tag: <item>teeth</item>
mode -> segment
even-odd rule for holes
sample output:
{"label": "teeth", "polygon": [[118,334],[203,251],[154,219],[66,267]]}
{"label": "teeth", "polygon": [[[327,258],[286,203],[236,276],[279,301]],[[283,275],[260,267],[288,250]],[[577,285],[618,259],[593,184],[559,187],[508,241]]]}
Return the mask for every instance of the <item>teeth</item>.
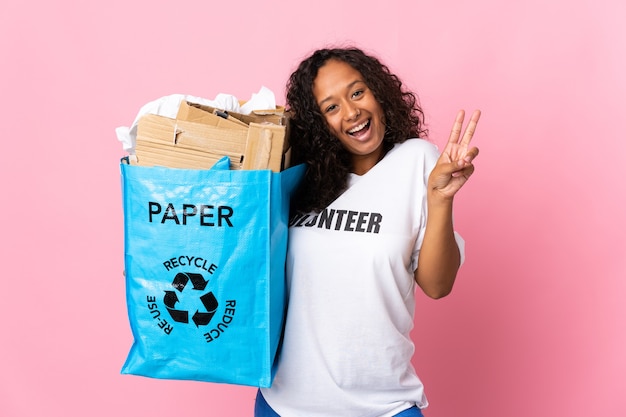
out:
{"label": "teeth", "polygon": [[353,128],[348,131],[351,134],[356,133],[356,132],[361,130],[367,126],[368,124],[368,122],[365,122]]}

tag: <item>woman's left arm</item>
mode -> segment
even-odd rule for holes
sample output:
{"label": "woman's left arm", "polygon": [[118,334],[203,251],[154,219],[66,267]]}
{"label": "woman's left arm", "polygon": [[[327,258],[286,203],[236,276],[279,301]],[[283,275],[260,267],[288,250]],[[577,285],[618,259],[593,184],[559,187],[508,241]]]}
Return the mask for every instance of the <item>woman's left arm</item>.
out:
{"label": "woman's left arm", "polygon": [[415,272],[415,281],[430,298],[440,298],[449,294],[452,289],[460,263],[460,253],[455,239],[452,219],[453,215],[453,203],[454,197],[458,191],[467,181],[474,170],[473,160],[478,154],[478,148],[469,146],[481,114],[477,109],[473,114],[465,130],[461,136],[465,113],[461,110],[457,115],[447,144],[431,173],[428,180],[427,200],[428,216],[424,238],[419,255],[418,267]]}

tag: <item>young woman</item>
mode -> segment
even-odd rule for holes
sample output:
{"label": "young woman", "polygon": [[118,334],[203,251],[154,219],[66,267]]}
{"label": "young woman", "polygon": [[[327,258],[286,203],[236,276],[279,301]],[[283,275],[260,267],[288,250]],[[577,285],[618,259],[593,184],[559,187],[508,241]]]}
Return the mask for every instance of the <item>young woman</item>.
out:
{"label": "young woman", "polygon": [[259,390],[255,407],[255,416],[354,417],[420,416],[427,403],[422,384],[411,364],[414,347],[409,334],[413,326],[416,283],[429,297],[440,298],[450,293],[462,260],[463,241],[453,230],[453,198],[474,171],[473,161],[479,149],[469,146],[481,112],[475,111],[463,133],[464,111],[458,113],[448,142],[441,155],[431,142],[418,138],[426,136],[422,112],[413,93],[405,90],[399,78],[377,59],[355,48],[317,50],[290,77],[287,88],[287,107],[291,114],[291,138],[294,162],[308,164],[305,179],[293,201],[287,261],[287,275],[290,298],[283,344],[272,388]]}

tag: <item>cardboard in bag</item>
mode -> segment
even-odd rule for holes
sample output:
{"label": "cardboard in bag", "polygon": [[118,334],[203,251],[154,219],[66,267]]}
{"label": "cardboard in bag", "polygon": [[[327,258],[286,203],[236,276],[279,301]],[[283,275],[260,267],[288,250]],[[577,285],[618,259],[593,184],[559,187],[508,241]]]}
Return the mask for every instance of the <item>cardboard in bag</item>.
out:
{"label": "cardboard in bag", "polygon": [[289,166],[288,119],[282,109],[261,111],[257,111],[247,115],[231,112],[224,112],[214,108],[183,101],[175,119],[151,114],[145,115],[138,121],[137,132],[136,155],[130,162],[136,165],[194,169],[209,169],[220,159],[225,156],[229,157],[231,169],[269,169],[277,173]]}

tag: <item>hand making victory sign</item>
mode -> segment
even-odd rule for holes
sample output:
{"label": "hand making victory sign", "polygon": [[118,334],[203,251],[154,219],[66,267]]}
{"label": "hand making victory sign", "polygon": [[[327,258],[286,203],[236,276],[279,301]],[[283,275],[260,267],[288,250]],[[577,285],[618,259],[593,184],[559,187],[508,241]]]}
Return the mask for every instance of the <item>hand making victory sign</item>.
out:
{"label": "hand making victory sign", "polygon": [[467,181],[474,171],[473,160],[478,154],[478,148],[469,146],[481,113],[476,109],[463,132],[463,124],[465,113],[461,109],[457,114],[448,142],[440,156],[428,179],[428,217],[425,234],[419,257],[419,266],[415,272],[415,280],[425,293],[433,298],[437,298],[447,295],[452,289],[460,263],[460,253],[455,238],[452,217],[452,205],[454,196]]}
{"label": "hand making victory sign", "polygon": [[443,197],[447,199],[452,199],[457,192],[466,182],[474,171],[474,167],[472,162],[479,152],[477,147],[470,147],[470,143],[474,133],[481,114],[479,110],[474,111],[467,126],[461,137],[465,113],[462,109],[457,114],[449,139],[434,168],[429,177],[429,190],[438,193]]}

